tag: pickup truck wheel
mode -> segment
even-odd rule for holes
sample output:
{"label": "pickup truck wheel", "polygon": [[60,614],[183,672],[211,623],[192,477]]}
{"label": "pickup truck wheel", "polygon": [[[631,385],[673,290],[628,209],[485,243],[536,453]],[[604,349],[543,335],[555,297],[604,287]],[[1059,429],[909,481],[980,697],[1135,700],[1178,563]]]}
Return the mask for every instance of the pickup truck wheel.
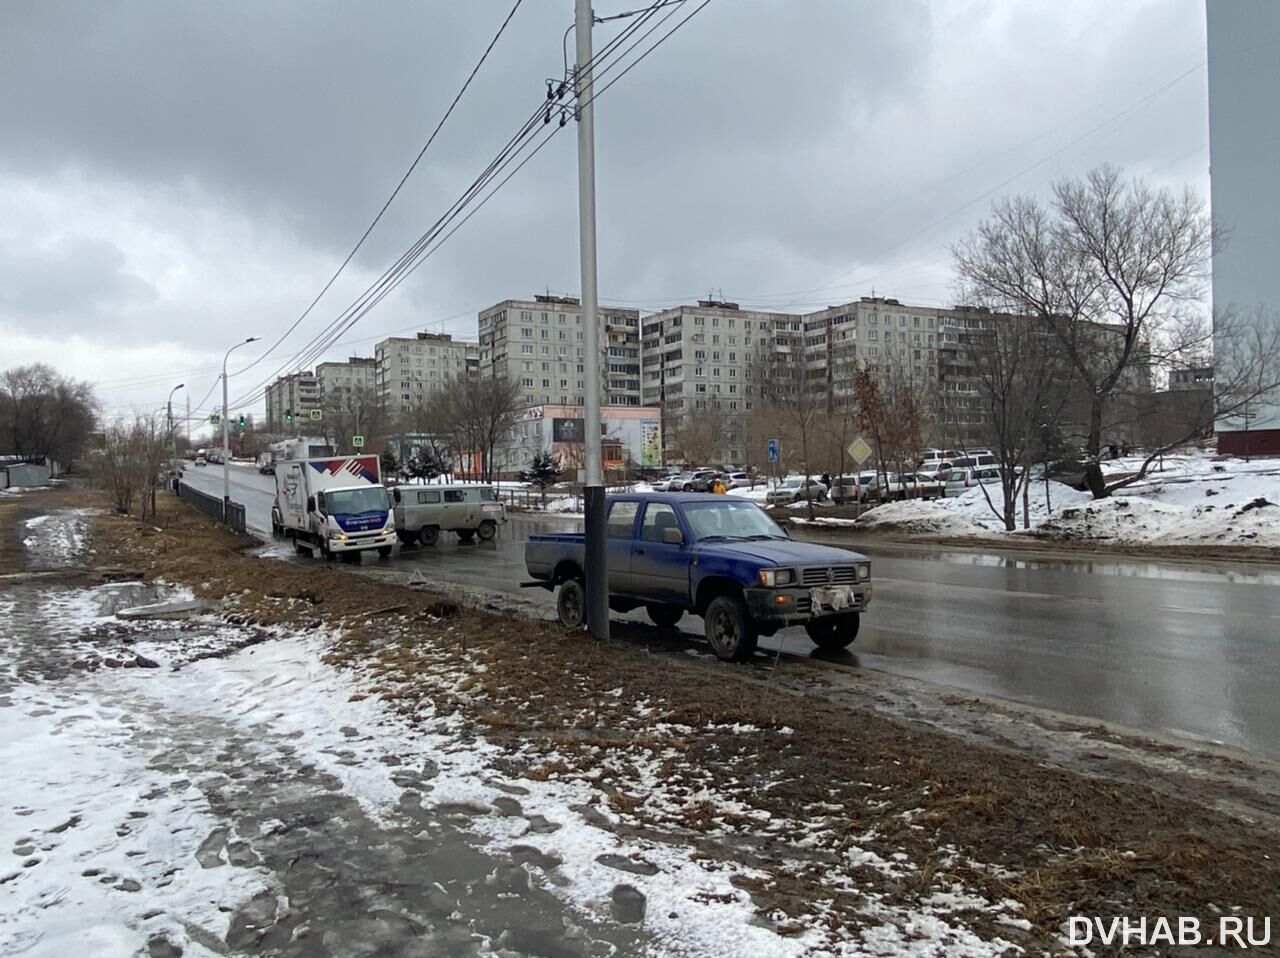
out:
{"label": "pickup truck wheel", "polygon": [[705,635],[717,657],[725,661],[743,661],[754,655],[758,635],[742,599],[736,596],[724,595],[713,599],[704,614]]}
{"label": "pickup truck wheel", "polygon": [[564,627],[571,629],[578,629],[582,627],[585,621],[585,585],[582,579],[576,578],[571,578],[563,581],[560,585],[557,598],[557,611],[559,620]]}
{"label": "pickup truck wheel", "polygon": [[432,526],[425,526],[418,532],[418,541],[420,545],[425,546],[433,545],[437,542],[439,535],[439,531],[438,527]]}
{"label": "pickup truck wheel", "polygon": [[648,605],[646,609],[647,615],[656,626],[663,629],[673,629],[684,615],[684,610],[677,606],[667,605]]}
{"label": "pickup truck wheel", "polygon": [[492,520],[483,520],[477,530],[479,538],[483,541],[487,541],[491,540],[495,537],[497,530],[497,524]]}
{"label": "pickup truck wheel", "polygon": [[820,649],[831,651],[847,648],[856,638],[860,625],[860,613],[852,612],[817,619],[806,623],[805,628],[810,638]]}

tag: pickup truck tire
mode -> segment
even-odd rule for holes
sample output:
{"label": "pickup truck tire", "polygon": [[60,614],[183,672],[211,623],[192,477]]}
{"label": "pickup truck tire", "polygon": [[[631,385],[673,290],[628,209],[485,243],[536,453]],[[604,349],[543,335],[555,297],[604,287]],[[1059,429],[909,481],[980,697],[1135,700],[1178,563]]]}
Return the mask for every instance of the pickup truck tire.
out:
{"label": "pickup truck tire", "polygon": [[683,616],[684,610],[677,606],[669,605],[647,605],[646,610],[647,615],[656,626],[663,629],[673,629]]}
{"label": "pickup truck tire", "polygon": [[741,597],[734,595],[721,595],[711,601],[704,615],[705,635],[717,657],[725,661],[745,661],[754,654],[757,641],[757,630]]}
{"label": "pickup truck tire", "polygon": [[439,537],[439,529],[435,526],[424,526],[418,533],[418,541],[420,545],[425,546],[435,545]]}
{"label": "pickup truck tire", "polygon": [[820,618],[806,623],[805,628],[810,638],[820,649],[831,651],[847,648],[856,638],[860,625],[860,613],[854,612]]}
{"label": "pickup truck tire", "polygon": [[497,524],[492,520],[483,520],[480,524],[477,530],[477,534],[482,541],[487,541],[491,540],[495,537],[497,530]]}
{"label": "pickup truck tire", "polygon": [[585,621],[585,611],[586,599],[585,584],[581,578],[569,578],[560,583],[557,598],[557,612],[560,623],[567,629],[578,629],[582,627]]}

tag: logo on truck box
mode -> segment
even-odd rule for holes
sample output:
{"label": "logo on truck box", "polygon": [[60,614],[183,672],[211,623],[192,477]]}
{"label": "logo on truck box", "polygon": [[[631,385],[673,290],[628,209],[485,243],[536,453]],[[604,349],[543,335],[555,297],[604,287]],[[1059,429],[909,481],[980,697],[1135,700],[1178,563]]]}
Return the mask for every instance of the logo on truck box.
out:
{"label": "logo on truck box", "polygon": [[378,459],[375,455],[314,461],[308,464],[317,472],[334,476],[345,475],[360,479],[371,484],[379,484],[378,465]]}

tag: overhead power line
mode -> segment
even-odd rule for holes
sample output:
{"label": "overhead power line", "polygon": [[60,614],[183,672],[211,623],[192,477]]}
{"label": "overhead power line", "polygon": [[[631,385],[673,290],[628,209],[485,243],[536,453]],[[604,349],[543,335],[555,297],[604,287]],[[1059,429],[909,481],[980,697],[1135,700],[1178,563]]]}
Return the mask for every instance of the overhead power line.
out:
{"label": "overhead power line", "polygon": [[[559,101],[570,87],[567,77],[558,91],[549,91],[549,99],[540,104],[494,159],[450,208],[358,298],[273,375],[232,404],[241,407],[257,401],[278,374],[291,366],[303,367],[321,354],[392,291],[481,207],[565,126],[565,117]],[[661,7],[679,5],[667,2],[655,4],[592,59],[593,67],[608,57],[614,58],[596,74],[604,75],[617,66],[676,10],[670,12],[619,54],[614,52],[642,27]],[[606,86],[595,90],[592,99],[603,93],[710,2],[705,0],[702,4],[646,49]],[[561,120],[522,160],[516,161],[535,139],[539,120],[546,124],[555,112],[561,112]],[[471,210],[463,218],[462,213],[470,206]],[[510,172],[502,175],[512,165]]]}
{"label": "overhead power line", "polygon": [[245,369],[252,368],[269,356],[307,318],[355,256],[387,211],[434,142],[524,0],[516,0],[513,5],[432,132],[373,219],[334,273],[307,307],[272,345]]}

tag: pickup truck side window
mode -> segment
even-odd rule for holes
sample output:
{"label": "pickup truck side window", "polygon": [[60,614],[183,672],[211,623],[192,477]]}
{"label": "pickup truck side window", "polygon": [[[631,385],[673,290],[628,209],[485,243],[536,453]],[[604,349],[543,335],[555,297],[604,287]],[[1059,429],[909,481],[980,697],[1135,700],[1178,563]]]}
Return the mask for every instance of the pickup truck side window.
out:
{"label": "pickup truck side window", "polygon": [[444,501],[447,503],[457,503],[465,501],[465,490],[444,490]]}
{"label": "pickup truck side window", "polygon": [[643,519],[640,538],[644,541],[658,543],[662,543],[664,530],[670,528],[679,529],[679,525],[673,509],[669,505],[654,502],[649,504]]}
{"label": "pickup truck side window", "polygon": [[440,502],[440,495],[439,491],[418,491],[418,504],[431,504]]}
{"label": "pickup truck side window", "polygon": [[612,502],[608,515],[607,524],[607,538],[624,539],[632,538],[635,518],[640,504],[632,501]]}

